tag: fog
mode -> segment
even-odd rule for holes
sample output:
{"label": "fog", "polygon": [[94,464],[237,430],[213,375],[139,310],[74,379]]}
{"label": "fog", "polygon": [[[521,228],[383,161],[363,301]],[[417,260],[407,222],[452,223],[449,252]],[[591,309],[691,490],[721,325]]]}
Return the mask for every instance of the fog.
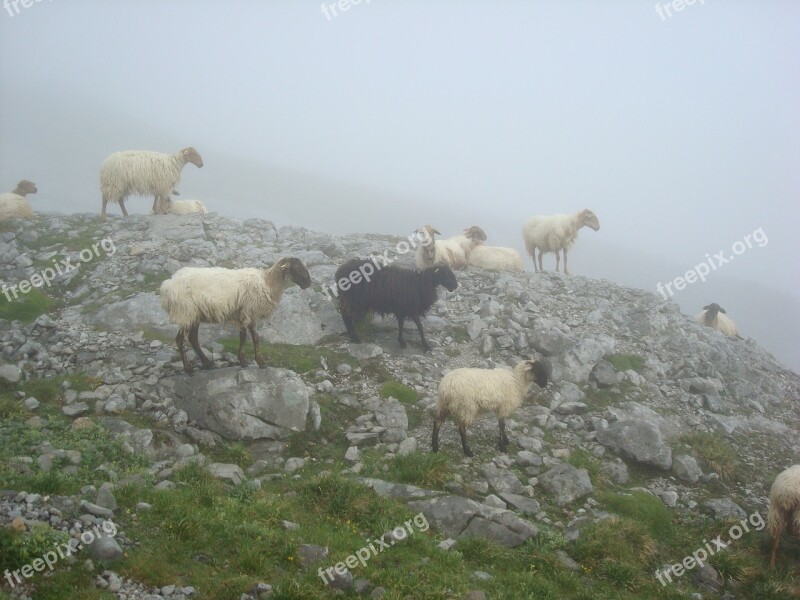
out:
{"label": "fog", "polygon": [[[239,218],[257,217],[327,232],[407,233],[428,222],[450,236],[475,223],[486,229],[489,244],[523,248],[520,229],[532,215],[592,209],[600,218],[600,231],[582,230],[569,259],[572,274],[604,279],[653,291],[722,251],[732,257],[734,245],[759,228],[767,242],[753,245],[671,298],[689,315],[711,301],[724,305],[744,336],[752,337],[795,370],[800,370],[800,281],[797,276],[800,181],[800,3],[699,0],[679,11],[642,0],[534,2],[371,0],[356,4],[308,1],[131,1],[41,0],[4,4],[0,18],[0,191],[9,191],[22,177],[37,182],[40,192],[30,200],[38,211],[100,212],[98,169],[105,156],[117,150],[144,149],[173,152],[191,144],[203,155],[204,168],[185,167],[180,188],[182,197],[202,199],[212,211]],[[126,205],[131,212],[149,212],[151,199],[131,198]],[[547,255],[545,268],[554,268],[554,255]]]}

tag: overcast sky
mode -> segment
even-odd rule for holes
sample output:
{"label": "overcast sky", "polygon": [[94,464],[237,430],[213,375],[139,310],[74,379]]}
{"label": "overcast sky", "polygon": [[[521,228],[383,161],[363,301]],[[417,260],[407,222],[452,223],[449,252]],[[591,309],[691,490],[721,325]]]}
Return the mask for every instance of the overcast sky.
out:
{"label": "overcast sky", "polygon": [[[678,12],[645,0],[507,1],[373,0],[324,14],[320,1],[40,0],[27,7],[9,5],[0,12],[0,189],[9,191],[23,176],[39,184],[33,207],[44,211],[99,212],[98,167],[107,153],[128,148],[171,152],[192,144],[203,154],[205,168],[186,167],[180,187],[183,197],[199,197],[213,210],[240,218],[257,217],[339,233],[353,231],[401,234],[430,221],[449,236],[474,223],[485,227],[491,243],[524,249],[519,231],[530,216],[591,208],[599,216],[601,231],[582,230],[570,260],[574,273],[609,279],[655,291],[657,281],[667,281],[761,228],[769,243],[754,247],[674,299],[690,314],[708,301],[723,304],[743,330],[797,368],[800,356],[788,354],[797,344],[800,281],[797,276],[800,172],[800,2],[700,0]],[[148,212],[150,201],[130,199],[129,211]]]}

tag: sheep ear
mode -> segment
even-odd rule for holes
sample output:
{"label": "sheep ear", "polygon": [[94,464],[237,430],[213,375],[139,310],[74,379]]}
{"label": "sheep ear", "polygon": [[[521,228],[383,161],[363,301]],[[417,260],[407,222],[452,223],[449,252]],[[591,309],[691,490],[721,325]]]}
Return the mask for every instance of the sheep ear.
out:
{"label": "sheep ear", "polygon": [[432,233],[439,235],[441,235],[440,231],[439,231],[436,229],[431,229]]}
{"label": "sheep ear", "polygon": [[724,314],[727,314],[725,309],[724,309],[720,307],[719,309],[719,313],[720,312]]}
{"label": "sheep ear", "polygon": [[708,310],[710,309],[710,305],[707,305],[703,307],[703,310]]}

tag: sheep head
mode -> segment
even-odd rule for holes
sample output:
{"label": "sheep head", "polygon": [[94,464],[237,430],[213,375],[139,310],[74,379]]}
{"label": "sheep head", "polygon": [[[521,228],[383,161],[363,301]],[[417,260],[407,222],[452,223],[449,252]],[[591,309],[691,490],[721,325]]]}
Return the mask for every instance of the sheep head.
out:
{"label": "sheep head", "polygon": [[596,215],[589,209],[585,209],[580,212],[580,220],[581,226],[587,226],[591,228],[596,231],[598,231],[600,227],[599,221]]}
{"label": "sheep head", "polygon": [[434,241],[434,234],[442,235],[439,231],[431,225],[424,225],[416,230],[415,233],[421,236],[423,246],[427,246],[431,245]]}
{"label": "sheep head", "polygon": [[310,274],[305,266],[298,258],[290,257],[285,257],[280,259],[276,265],[281,270],[285,284],[292,280],[302,289],[307,289],[311,284]]}
{"label": "sheep head", "polygon": [[539,387],[544,388],[546,387],[551,377],[551,367],[547,361],[542,356],[537,354],[535,357],[528,359],[524,361],[525,365],[524,370],[528,381],[533,380]]}
{"label": "sheep head", "polygon": [[483,229],[477,226],[472,226],[464,230],[464,235],[468,238],[479,243],[485,241],[487,238],[486,234]]}
{"label": "sheep head", "polygon": [[36,184],[28,180],[22,179],[18,184],[14,192],[20,195],[24,196],[27,194],[37,193],[37,189]]}
{"label": "sheep head", "polygon": [[203,167],[203,162],[202,158],[195,148],[191,147],[188,147],[181,150],[180,153],[184,164],[190,162],[199,168]]}
{"label": "sheep head", "polygon": [[443,285],[448,291],[452,292],[458,287],[458,283],[454,274],[450,267],[446,265],[437,265],[430,269],[432,272],[436,285]]}
{"label": "sheep head", "polygon": [[726,314],[726,310],[716,303],[712,303],[703,307],[706,312],[705,317],[705,322],[710,324],[713,323],[716,318],[718,313]]}

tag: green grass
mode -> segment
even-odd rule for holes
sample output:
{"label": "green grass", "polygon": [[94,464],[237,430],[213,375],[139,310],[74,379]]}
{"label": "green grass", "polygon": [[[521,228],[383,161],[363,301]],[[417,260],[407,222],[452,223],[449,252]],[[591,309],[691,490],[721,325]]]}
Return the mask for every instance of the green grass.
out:
{"label": "green grass", "polygon": [[313,456],[318,459],[332,459],[342,461],[348,445],[344,433],[346,427],[354,421],[363,411],[359,408],[349,407],[336,402],[336,397],[330,394],[319,393],[312,397],[320,407],[321,418],[320,429],[314,430],[308,426],[306,431],[293,432],[289,435],[286,456],[305,457]]}
{"label": "green grass", "polygon": [[451,480],[454,472],[453,468],[447,456],[443,454],[417,451],[404,456],[395,456],[388,460],[383,460],[383,454],[367,451],[364,456],[364,460],[366,468],[365,475],[397,483],[405,483],[428,489],[443,489],[444,484]]}
{"label": "green grass", "polygon": [[14,298],[12,291],[8,290],[7,293],[11,297],[11,301],[8,300],[5,293],[0,294],[0,319],[5,319],[11,321],[18,320],[24,323],[29,323],[33,321],[41,315],[49,312],[53,304],[53,300],[38,288],[33,288],[26,294],[18,293],[18,298]]}
{"label": "green grass", "polygon": [[418,394],[416,390],[399,382],[393,380],[385,382],[382,386],[379,393],[381,398],[387,398],[392,397],[405,404],[414,404],[418,399]]}
{"label": "green grass", "polygon": [[632,369],[638,373],[641,373],[644,369],[645,359],[641,356],[629,354],[614,354],[607,357],[606,358],[614,367],[616,371],[620,372]]}
{"label": "green grass", "polygon": [[707,432],[701,432],[682,436],[680,440],[690,448],[693,455],[700,459],[701,465],[706,473],[710,470],[718,473],[723,480],[732,480],[736,478],[739,468],[736,453],[723,436]]}
{"label": "green grass", "polygon": [[[346,363],[357,367],[357,361],[345,354],[326,347],[306,345],[278,344],[260,344],[262,356],[267,360],[267,365],[271,367],[288,369],[300,374],[305,374],[322,368],[322,358],[326,360],[329,369],[335,369],[338,364]],[[226,351],[237,355],[239,346],[239,337],[234,338],[226,338],[220,341]],[[252,345],[248,339],[245,348],[245,353],[248,359],[252,359],[253,353]]]}
{"label": "green grass", "polygon": [[584,449],[579,448],[571,452],[570,456],[567,462],[574,467],[578,469],[586,469],[589,475],[591,483],[595,488],[600,487],[606,483],[605,475],[603,474],[600,461]]}

